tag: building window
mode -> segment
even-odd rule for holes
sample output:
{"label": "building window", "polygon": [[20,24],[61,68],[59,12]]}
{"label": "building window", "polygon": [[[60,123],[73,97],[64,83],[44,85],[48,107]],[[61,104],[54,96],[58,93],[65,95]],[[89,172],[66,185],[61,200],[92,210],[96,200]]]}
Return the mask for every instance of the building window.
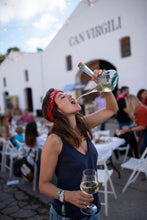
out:
{"label": "building window", "polygon": [[3,79],[3,84],[5,88],[7,85],[5,76]]}
{"label": "building window", "polygon": [[25,70],[25,81],[29,81],[29,79],[28,70]]}
{"label": "building window", "polygon": [[131,52],[130,41],[130,37],[127,36],[127,37],[122,38],[121,41],[121,56],[124,57],[131,56]]}
{"label": "building window", "polygon": [[69,56],[66,56],[66,60],[67,68],[68,71],[72,70],[72,59],[71,55],[67,55]]}

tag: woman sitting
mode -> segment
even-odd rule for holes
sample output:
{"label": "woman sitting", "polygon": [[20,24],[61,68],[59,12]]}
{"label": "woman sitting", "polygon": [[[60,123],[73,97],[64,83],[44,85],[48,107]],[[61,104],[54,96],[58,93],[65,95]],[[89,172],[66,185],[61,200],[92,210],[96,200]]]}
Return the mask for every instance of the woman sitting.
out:
{"label": "woman sitting", "polygon": [[27,161],[32,165],[34,165],[35,157],[36,157],[36,153],[38,154],[37,161],[38,174],[38,178],[39,180],[40,163],[41,151],[45,142],[45,138],[44,140],[41,136],[40,137],[38,132],[37,130],[37,126],[36,122],[31,122],[27,124],[25,131],[25,143],[30,149],[31,147],[31,152],[30,150],[27,158]]}
{"label": "woman sitting", "polygon": [[125,132],[135,131],[139,132],[139,143],[141,143],[141,147],[139,147],[139,153],[142,154],[147,146],[147,107],[141,103],[137,97],[133,95],[129,95],[126,100],[127,108],[129,116],[134,120],[134,124],[133,122],[132,126],[124,126],[122,130],[119,131],[120,136],[121,135],[127,133]]}
{"label": "woman sitting", "polygon": [[8,121],[7,120],[5,115],[0,115],[0,137],[5,138],[3,139],[8,140],[10,138],[9,125]]}

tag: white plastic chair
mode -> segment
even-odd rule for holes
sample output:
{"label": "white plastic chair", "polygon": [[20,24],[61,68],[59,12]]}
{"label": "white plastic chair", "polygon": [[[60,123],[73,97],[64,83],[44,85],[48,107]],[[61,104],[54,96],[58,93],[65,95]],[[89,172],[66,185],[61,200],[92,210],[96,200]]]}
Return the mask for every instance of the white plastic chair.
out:
{"label": "white plastic chair", "polygon": [[5,153],[5,149],[4,145],[6,141],[4,138],[0,137],[0,144],[1,150],[0,148],[1,160],[0,164],[1,166],[1,170],[3,173],[4,169],[4,163],[5,159],[4,158],[5,156],[4,151]]}
{"label": "white plastic chair", "polygon": [[140,159],[135,158],[131,158],[126,162],[122,164],[121,165],[122,168],[130,169],[133,170],[123,189],[122,192],[126,192],[125,191],[129,185],[129,184],[134,183],[139,175],[140,171],[141,172],[145,173],[147,179],[147,146],[146,148]]}
{"label": "white plastic chair", "polygon": [[122,147],[120,145],[117,149],[116,147],[116,150],[121,151],[125,151],[124,159],[123,160],[123,164],[127,159],[128,154],[130,147],[130,145],[128,143],[127,145]]}
{"label": "white plastic chair", "polygon": [[37,190],[36,189],[37,181],[38,169],[39,167],[37,165],[38,160],[40,155],[39,156],[40,152],[39,149],[37,152],[36,150],[35,156],[34,169],[33,183],[33,191]]}
{"label": "white plastic chair", "polygon": [[[13,160],[18,157],[18,151],[13,145],[10,141],[6,141],[3,146],[3,157],[4,157],[3,161],[4,159],[3,164],[3,171],[5,171],[6,167],[9,171],[9,175],[10,177],[12,176],[13,168]],[[7,161],[8,157],[10,161],[9,160],[9,164],[7,164]]]}
{"label": "white plastic chair", "polygon": [[17,140],[16,141],[19,146],[18,153],[18,158],[22,158],[26,156],[27,154],[26,147],[25,143],[22,143]]}
{"label": "white plastic chair", "polygon": [[[105,206],[105,216],[108,216],[108,194],[113,194],[114,198],[117,199],[117,196],[112,182],[111,177],[113,173],[113,170],[108,170],[105,160],[102,158],[98,160],[97,165],[103,165],[104,167],[104,169],[97,169],[98,180],[100,184],[101,182],[104,189],[105,190],[99,190],[100,193],[104,193],[104,202],[101,202],[101,204]],[[108,191],[108,187],[107,185],[108,181],[110,184],[111,190]]]}

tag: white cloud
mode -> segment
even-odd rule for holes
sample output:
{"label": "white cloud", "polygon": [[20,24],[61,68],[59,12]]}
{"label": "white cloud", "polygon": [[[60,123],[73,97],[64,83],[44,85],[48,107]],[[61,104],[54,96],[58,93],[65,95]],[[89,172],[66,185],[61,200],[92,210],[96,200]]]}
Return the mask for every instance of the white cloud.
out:
{"label": "white cloud", "polygon": [[30,39],[25,41],[26,49],[25,51],[32,51],[36,52],[37,48],[40,48],[45,49],[48,45],[50,42],[54,37],[56,33],[55,31],[54,33],[53,33],[47,37],[33,38]]}
{"label": "white cloud", "polygon": [[52,14],[44,14],[40,19],[32,24],[33,26],[33,27],[37,28],[41,30],[46,30],[50,28],[50,25],[51,27],[54,23],[58,23],[59,22],[57,18],[56,17],[51,15]]}
{"label": "white cloud", "polygon": [[3,22],[9,22],[13,20],[14,19],[19,19],[28,20],[39,14],[43,12],[47,12],[49,13],[56,10],[62,12],[65,10],[66,6],[66,0],[25,0],[5,0],[2,4],[1,2],[0,11],[0,21]]}

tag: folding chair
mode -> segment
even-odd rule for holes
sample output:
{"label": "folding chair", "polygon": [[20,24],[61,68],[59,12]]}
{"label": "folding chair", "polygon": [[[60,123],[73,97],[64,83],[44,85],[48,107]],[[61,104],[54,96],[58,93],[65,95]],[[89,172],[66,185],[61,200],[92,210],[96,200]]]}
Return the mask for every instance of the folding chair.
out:
{"label": "folding chair", "polygon": [[[18,151],[13,145],[10,141],[6,141],[3,146],[4,150],[3,155],[4,159],[3,164],[3,170],[4,172],[6,167],[9,171],[9,175],[11,178],[13,171],[13,160],[18,157]],[[8,157],[10,161],[9,162],[8,164],[7,161]]]}
{"label": "folding chair", "polygon": [[123,160],[123,164],[127,159],[128,154],[130,147],[130,145],[128,143],[127,145],[122,147],[120,145],[117,149],[116,147],[116,150],[121,151],[125,151],[124,159]]}
{"label": "folding chair", "polygon": [[0,160],[1,170],[3,173],[4,169],[4,165],[5,157],[4,159],[5,155],[5,146],[4,145],[6,141],[5,139],[0,137],[0,148],[1,162]]}
{"label": "folding chair", "polygon": [[18,153],[18,158],[22,158],[27,156],[27,151],[25,150],[26,146],[25,143],[22,143],[17,140],[16,141],[19,146]]}
{"label": "folding chair", "polygon": [[33,184],[33,191],[37,190],[36,189],[36,187],[38,179],[38,174],[39,170],[38,172],[39,167],[38,169],[38,163],[37,165],[38,161],[40,154],[41,156],[40,151],[36,151],[35,154],[34,168]]}
{"label": "folding chair", "polygon": [[[113,170],[108,170],[106,163],[104,159],[100,159],[99,161],[98,159],[97,165],[100,166],[98,165],[103,165],[104,167],[104,169],[97,169],[98,180],[100,184],[101,182],[104,189],[105,190],[99,190],[100,193],[104,193],[104,202],[101,202],[102,205],[105,205],[105,216],[108,216],[108,194],[113,194],[114,198],[117,199],[117,196],[111,179],[111,175],[113,174]],[[108,191],[108,189],[107,185],[108,181],[109,181],[111,189],[111,191]]]}
{"label": "folding chair", "polygon": [[147,146],[146,148],[140,159],[135,158],[131,158],[126,162],[122,164],[121,165],[122,168],[130,169],[133,170],[133,171],[130,176],[123,189],[122,192],[125,192],[126,188],[127,190],[128,185],[136,181],[137,177],[138,177],[140,172],[146,173],[145,174],[147,179],[147,156],[146,158],[147,152]]}

